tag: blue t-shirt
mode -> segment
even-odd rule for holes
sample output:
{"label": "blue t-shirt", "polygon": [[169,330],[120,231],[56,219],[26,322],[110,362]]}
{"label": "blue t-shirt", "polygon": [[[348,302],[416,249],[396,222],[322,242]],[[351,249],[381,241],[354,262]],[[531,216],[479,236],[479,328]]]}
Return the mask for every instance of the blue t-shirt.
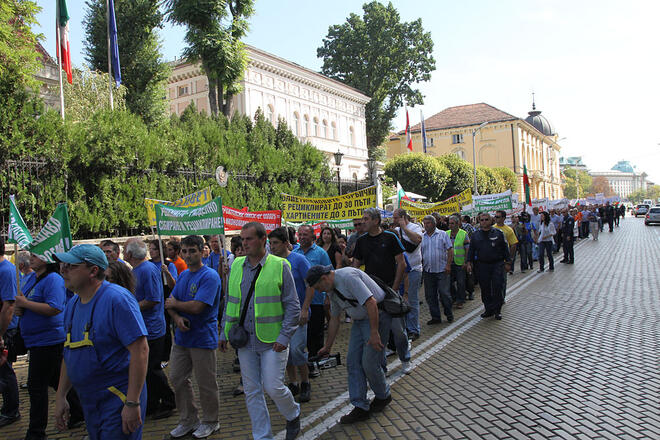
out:
{"label": "blue t-shirt", "polygon": [[[209,255],[210,256],[206,259],[206,262],[203,261],[204,264],[217,272],[218,270],[220,257],[220,253],[216,253],[212,251]],[[228,250],[224,250],[225,256],[225,261],[228,261],[227,260],[231,254]]]}
{"label": "blue t-shirt", "polygon": [[532,235],[532,231],[536,231],[537,229],[535,225],[531,222],[524,222],[523,224],[525,227],[527,231],[526,236],[524,237],[526,242],[533,243],[534,243],[534,240]]}
{"label": "blue t-shirt", "polygon": [[[330,259],[326,251],[322,247],[318,246],[314,243],[306,252],[299,246],[291,252],[304,255],[312,266],[317,265],[331,265]],[[325,292],[320,292],[315,290],[314,297],[311,304],[316,305],[323,305],[325,298]]]}
{"label": "blue t-shirt", "polygon": [[144,300],[158,302],[155,306],[150,309],[141,311],[148,333],[148,340],[157,339],[165,334],[164,302],[163,285],[161,277],[161,272],[157,266],[146,261],[133,268],[133,273],[136,279],[136,283],[135,296],[138,303]]}
{"label": "blue t-shirt", "polygon": [[33,271],[26,275],[22,275],[20,278],[20,283],[21,291],[24,295],[26,290],[25,287],[27,284],[29,282],[33,284],[35,282],[32,280],[36,279],[36,273]]}
{"label": "blue t-shirt", "polygon": [[[67,305],[65,312],[64,325],[65,332],[70,328],[71,336],[71,343],[83,340],[86,323],[92,321],[89,337],[93,344],[99,361],[106,370],[119,373],[126,371],[127,380],[130,354],[126,347],[134,342],[139,338],[148,334],[139,306],[133,294],[121,286],[104,281],[94,297],[87,304],[83,304],[76,294]],[[78,367],[74,365],[66,365],[69,371]],[[93,384],[73,384],[77,386],[93,386]],[[93,318],[91,313],[94,307]]]}
{"label": "blue t-shirt", "polygon": [[[64,320],[64,312],[53,316],[47,316],[25,309],[20,321],[20,331],[27,348],[47,346],[63,343],[65,339]],[[66,298],[64,280],[59,274],[52,272],[36,283],[37,277],[32,277],[26,282],[22,291],[28,300],[47,304],[61,312],[65,310]]]}
{"label": "blue t-shirt", "polygon": [[291,269],[295,284],[300,304],[302,308],[306,294],[306,289],[305,278],[308,271],[311,266],[309,262],[304,256],[297,253],[291,252],[287,258],[291,266]]}
{"label": "blue t-shirt", "polygon": [[[11,262],[6,259],[0,263],[0,308],[3,301],[15,301],[17,291],[16,274],[16,268]],[[14,315],[9,324],[8,329],[16,328],[18,324],[18,317]]]}
{"label": "blue t-shirt", "polygon": [[189,321],[190,330],[183,332],[177,327],[175,331],[175,343],[183,347],[192,348],[216,349],[218,342],[217,318],[221,291],[221,281],[217,272],[203,265],[198,271],[192,272],[188,269],[181,273],[171,295],[178,300],[186,302],[194,299],[207,305],[200,314],[188,314],[180,311],[176,312]]}

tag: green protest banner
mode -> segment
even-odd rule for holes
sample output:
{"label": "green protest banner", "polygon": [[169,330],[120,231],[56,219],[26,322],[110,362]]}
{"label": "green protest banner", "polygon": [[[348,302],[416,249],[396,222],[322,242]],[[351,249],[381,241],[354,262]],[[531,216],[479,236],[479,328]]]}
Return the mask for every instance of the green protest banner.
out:
{"label": "green protest banner", "polygon": [[222,202],[220,196],[200,206],[190,207],[177,207],[167,206],[160,204],[155,204],[156,222],[157,230],[159,235],[207,235],[224,234],[224,222],[222,212]]}
{"label": "green protest banner", "polygon": [[15,243],[21,248],[23,248],[32,242],[33,239],[15,204],[14,195],[10,195],[10,215],[8,233],[8,243]]}
{"label": "green protest banner", "polygon": [[72,240],[67,206],[64,202],[57,205],[55,211],[32,242],[24,248],[37,255],[43,256],[49,263],[54,263],[53,254],[57,252],[65,252],[71,249],[72,245]]}

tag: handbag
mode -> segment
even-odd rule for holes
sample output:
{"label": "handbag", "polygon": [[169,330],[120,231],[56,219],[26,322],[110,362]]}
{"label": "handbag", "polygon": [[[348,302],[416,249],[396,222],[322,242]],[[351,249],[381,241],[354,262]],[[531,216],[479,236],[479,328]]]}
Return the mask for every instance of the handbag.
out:
{"label": "handbag", "polygon": [[399,229],[399,234],[400,240],[403,246],[405,251],[408,253],[412,253],[418,248],[419,244],[416,244],[411,242],[404,238],[401,229]]}
{"label": "handbag", "polygon": [[[11,362],[15,362],[18,356],[27,354],[28,350],[20,331],[20,321],[17,327],[6,332],[7,340],[8,360]],[[28,291],[23,293],[26,298],[34,288],[46,275],[38,278]]]}
{"label": "handbag", "polygon": [[232,346],[237,349],[244,347],[249,342],[249,333],[242,327],[245,321],[247,310],[249,307],[249,302],[255,289],[256,282],[262,267],[260,264],[251,284],[245,301],[243,309],[241,312],[239,323],[236,325],[232,326],[228,333],[228,339]]}
{"label": "handbag", "polygon": [[407,300],[405,300],[402,296],[383,281],[374,275],[369,275],[378,285],[383,290],[385,294],[384,300],[378,303],[378,307],[393,317],[403,317],[411,311],[411,307]]}

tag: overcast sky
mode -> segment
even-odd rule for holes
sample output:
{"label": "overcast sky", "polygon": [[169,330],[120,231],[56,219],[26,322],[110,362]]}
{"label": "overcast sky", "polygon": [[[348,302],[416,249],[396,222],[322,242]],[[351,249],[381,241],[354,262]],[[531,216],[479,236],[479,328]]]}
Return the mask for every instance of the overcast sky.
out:
{"label": "overcast sky", "polygon": [[[431,81],[420,85],[426,104],[410,110],[411,126],[419,121],[419,108],[428,117],[450,106],[484,102],[524,119],[531,108],[531,93],[535,92],[537,106],[558,131],[564,157],[580,155],[591,170],[608,170],[619,160],[628,160],[653,181],[660,185],[660,136],[658,103],[660,99],[659,27],[660,2],[635,0],[621,1],[604,0],[560,1],[501,0],[497,1],[400,0],[392,2],[406,22],[422,17],[423,28],[432,34],[436,64]],[[322,64],[315,54],[330,25],[342,23],[350,13],[362,14],[361,1],[256,0],[256,11],[246,43],[318,71]],[[68,0],[73,65],[82,65],[84,0]],[[179,56],[185,44],[183,40],[184,29],[168,25],[161,31],[163,56],[167,61]],[[44,45],[51,54],[55,54],[54,1],[37,0],[43,9],[38,18],[45,38]],[[399,130],[404,128],[406,114],[400,110],[393,128]]]}

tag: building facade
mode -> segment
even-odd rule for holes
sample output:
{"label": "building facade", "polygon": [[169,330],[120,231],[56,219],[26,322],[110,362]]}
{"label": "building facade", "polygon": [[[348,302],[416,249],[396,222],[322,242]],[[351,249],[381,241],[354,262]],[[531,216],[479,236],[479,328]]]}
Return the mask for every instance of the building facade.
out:
{"label": "building facade", "polygon": [[604,177],[608,182],[614,192],[624,200],[632,193],[641,189],[646,191],[650,183],[647,180],[647,174],[644,172],[636,172],[630,162],[626,161],[619,161],[611,170],[605,171],[593,171],[589,173],[592,177]]}
{"label": "building facade", "polygon": [[[477,166],[504,167],[511,169],[518,177],[519,185],[518,192],[523,194],[523,164],[526,164],[533,198],[549,197],[551,199],[563,198],[563,194],[559,164],[559,155],[561,148],[557,142],[557,135],[550,124],[534,106],[528,117],[524,120],[484,103],[479,103],[448,108],[424,120],[427,140],[427,155],[440,156],[446,154],[454,154],[473,164],[473,149],[472,138],[475,131],[475,160]],[[407,153],[405,130],[389,138],[387,145],[387,159]],[[423,152],[421,129],[421,123],[410,128],[414,152]]]}
{"label": "building facade", "polygon": [[[259,108],[275,126],[281,117],[301,141],[309,142],[325,154],[330,165],[334,167],[334,154],[338,151],[344,154],[340,167],[341,179],[364,179],[368,176],[365,107],[370,98],[359,91],[340,82],[256,48],[247,45],[248,63],[241,85],[241,92],[233,97],[233,109],[243,115],[254,117]],[[210,113],[207,76],[202,72],[201,65],[182,61],[173,63],[173,71],[168,80],[168,96],[170,113],[180,115],[192,102],[201,111]]]}

